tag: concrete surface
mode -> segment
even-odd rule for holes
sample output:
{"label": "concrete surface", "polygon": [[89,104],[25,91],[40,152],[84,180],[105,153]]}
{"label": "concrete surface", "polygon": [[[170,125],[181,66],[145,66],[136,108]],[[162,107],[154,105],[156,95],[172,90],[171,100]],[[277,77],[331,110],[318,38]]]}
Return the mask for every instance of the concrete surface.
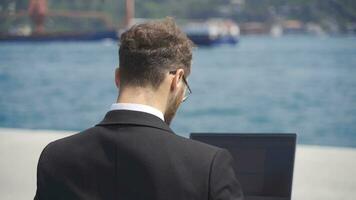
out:
{"label": "concrete surface", "polygon": [[[303,145],[298,145],[297,150],[294,173],[293,194],[293,200],[356,200],[356,149],[350,148],[326,147]],[[36,171],[37,163],[40,153],[46,144],[54,140],[73,134],[72,132],[41,130],[0,129],[0,200],[18,200],[33,199],[36,188]]]}

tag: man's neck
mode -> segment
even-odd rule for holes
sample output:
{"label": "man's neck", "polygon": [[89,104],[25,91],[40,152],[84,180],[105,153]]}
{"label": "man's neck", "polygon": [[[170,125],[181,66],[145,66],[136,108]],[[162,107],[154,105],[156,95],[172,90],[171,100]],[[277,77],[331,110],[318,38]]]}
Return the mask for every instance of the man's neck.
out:
{"label": "man's neck", "polygon": [[164,99],[160,99],[161,96],[155,92],[149,89],[136,87],[134,88],[126,88],[121,91],[120,91],[119,95],[117,99],[117,103],[128,103],[139,104],[149,106],[157,109],[163,113],[165,112],[165,108],[166,106],[164,102],[162,100]]}

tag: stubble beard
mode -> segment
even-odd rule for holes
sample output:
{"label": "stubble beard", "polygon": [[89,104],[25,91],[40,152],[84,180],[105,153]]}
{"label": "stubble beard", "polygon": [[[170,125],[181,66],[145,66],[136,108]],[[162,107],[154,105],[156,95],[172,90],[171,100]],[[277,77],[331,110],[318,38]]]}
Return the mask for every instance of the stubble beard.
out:
{"label": "stubble beard", "polygon": [[167,109],[164,116],[165,122],[169,125],[170,125],[179,107],[181,103],[181,98],[178,96],[176,96],[172,101],[171,99],[170,104]]}

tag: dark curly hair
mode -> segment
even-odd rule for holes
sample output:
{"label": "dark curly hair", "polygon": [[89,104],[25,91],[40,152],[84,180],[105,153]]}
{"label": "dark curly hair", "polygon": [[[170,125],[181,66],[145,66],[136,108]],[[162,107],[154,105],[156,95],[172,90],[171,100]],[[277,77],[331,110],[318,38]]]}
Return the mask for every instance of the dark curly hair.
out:
{"label": "dark curly hair", "polygon": [[147,86],[149,85],[156,89],[157,89],[164,79],[166,72],[180,68],[184,69],[186,76],[190,74],[192,55],[192,50],[194,45],[190,39],[179,28],[172,17],[168,17],[162,20],[151,21],[146,23],[135,25],[121,35],[120,40],[119,56],[120,68],[120,77],[122,85],[141,86]]}

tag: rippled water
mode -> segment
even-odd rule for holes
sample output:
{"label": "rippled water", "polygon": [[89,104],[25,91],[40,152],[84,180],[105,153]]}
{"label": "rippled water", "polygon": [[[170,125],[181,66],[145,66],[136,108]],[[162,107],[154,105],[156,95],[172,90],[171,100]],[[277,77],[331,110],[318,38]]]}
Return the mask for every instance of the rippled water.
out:
{"label": "rippled water", "polygon": [[[240,44],[236,46],[224,46],[213,48],[199,48],[194,52],[193,71],[188,80],[193,93],[180,109],[172,126],[175,131],[181,135],[186,136],[191,132],[298,132],[300,143],[356,147],[356,37],[329,37],[321,38],[306,36],[289,36],[280,38],[260,37],[243,37]],[[116,44],[112,42],[98,42],[82,43],[26,43],[22,44],[0,43],[0,127],[9,127],[42,129],[81,130],[96,124],[104,115],[116,98],[116,90],[113,80],[115,67],[118,65]]]}

